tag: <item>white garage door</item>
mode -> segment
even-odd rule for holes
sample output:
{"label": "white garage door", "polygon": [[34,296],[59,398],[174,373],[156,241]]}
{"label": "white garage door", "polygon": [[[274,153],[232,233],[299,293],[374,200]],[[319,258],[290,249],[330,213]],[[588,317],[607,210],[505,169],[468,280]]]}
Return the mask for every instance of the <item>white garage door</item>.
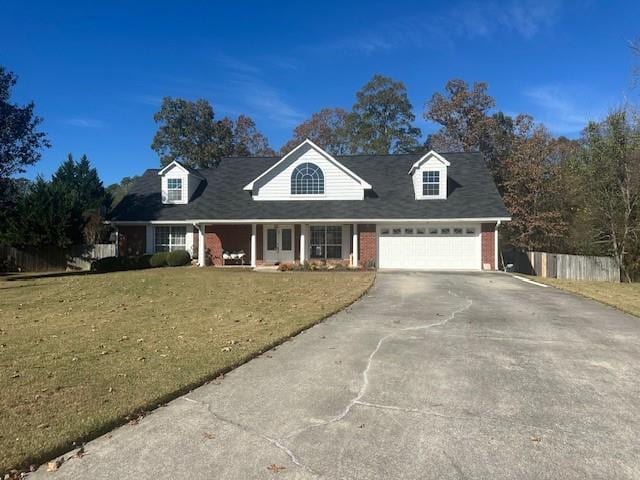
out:
{"label": "white garage door", "polygon": [[380,227],[379,246],[379,268],[407,269],[479,270],[481,266],[481,254],[480,225],[384,225]]}

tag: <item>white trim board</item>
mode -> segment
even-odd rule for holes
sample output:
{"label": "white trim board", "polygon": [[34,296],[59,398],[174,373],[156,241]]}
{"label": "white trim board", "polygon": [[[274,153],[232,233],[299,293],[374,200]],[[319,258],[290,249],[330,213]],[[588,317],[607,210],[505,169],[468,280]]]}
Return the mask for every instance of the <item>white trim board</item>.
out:
{"label": "white trim board", "polygon": [[444,218],[440,219],[426,218],[403,219],[387,218],[318,218],[308,219],[304,218],[290,219],[216,219],[165,220],[137,221],[105,221],[104,224],[127,225],[164,224],[194,224],[198,223],[213,224],[243,224],[254,223],[258,224],[277,223],[356,223],[361,224],[382,223],[440,223],[463,222],[476,222],[485,223],[501,221],[510,221],[512,217],[482,217],[478,218]]}
{"label": "white trim board", "polygon": [[252,191],[255,183],[282,164],[284,162],[291,156],[298,152],[302,147],[308,146],[312,148],[354,179],[361,184],[362,188],[366,190],[371,189],[372,186],[352,171],[343,165],[327,152],[308,139],[307,139],[284,156],[278,161],[253,180],[250,183],[243,187],[243,190]]}

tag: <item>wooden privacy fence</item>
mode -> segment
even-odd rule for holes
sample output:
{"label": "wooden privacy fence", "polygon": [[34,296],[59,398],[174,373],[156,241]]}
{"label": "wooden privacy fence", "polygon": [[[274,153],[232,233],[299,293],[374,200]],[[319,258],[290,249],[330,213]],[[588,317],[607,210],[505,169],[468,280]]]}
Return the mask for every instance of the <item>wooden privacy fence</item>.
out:
{"label": "wooden privacy fence", "polygon": [[507,251],[503,253],[505,264],[512,264],[515,272],[539,276],[545,278],[553,278],[583,281],[597,281],[620,282],[620,269],[616,260],[612,257],[559,254],[544,252],[528,252]]}
{"label": "wooden privacy fence", "polygon": [[73,270],[89,270],[92,261],[99,259],[116,255],[116,244],[96,244],[94,245],[76,245],[63,249],[57,247],[19,248],[4,245],[0,245],[0,264],[7,264],[11,270],[17,270],[25,272],[39,272]]}

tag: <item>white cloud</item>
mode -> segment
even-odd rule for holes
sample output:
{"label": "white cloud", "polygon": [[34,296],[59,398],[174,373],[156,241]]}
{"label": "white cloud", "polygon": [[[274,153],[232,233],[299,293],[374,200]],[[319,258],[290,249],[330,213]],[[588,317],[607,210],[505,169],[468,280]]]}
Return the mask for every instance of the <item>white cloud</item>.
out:
{"label": "white cloud", "polygon": [[487,2],[469,1],[458,4],[440,13],[426,12],[387,20],[357,33],[330,41],[323,45],[315,46],[314,50],[348,51],[368,54],[410,46],[417,47],[440,47],[453,44],[458,39],[471,39],[490,36],[507,31],[526,39],[531,39],[543,30],[552,26],[562,14],[560,0],[511,0],[507,2],[491,1]]}
{"label": "white cloud", "polygon": [[105,124],[101,121],[96,119],[77,117],[73,117],[65,120],[64,119],[64,123],[71,126],[83,128],[102,128]]}
{"label": "white cloud", "polygon": [[[304,117],[303,113],[296,109],[287,99],[285,93],[265,80],[262,71],[259,67],[238,60],[234,60],[229,57],[224,57],[218,64],[226,70],[221,77],[220,86],[212,96],[217,97],[222,93],[226,103],[222,110],[242,112],[256,118],[261,118],[287,128],[297,125]],[[218,105],[214,101],[214,108]]]}
{"label": "white cloud", "polygon": [[[582,131],[589,121],[602,119],[608,110],[607,101],[600,96],[596,95],[588,89],[582,86],[552,85],[539,85],[525,90],[524,94],[532,103],[537,110],[534,114],[535,118],[547,126],[553,133],[567,135],[574,135]],[[595,98],[599,98],[600,102],[593,102]]]}

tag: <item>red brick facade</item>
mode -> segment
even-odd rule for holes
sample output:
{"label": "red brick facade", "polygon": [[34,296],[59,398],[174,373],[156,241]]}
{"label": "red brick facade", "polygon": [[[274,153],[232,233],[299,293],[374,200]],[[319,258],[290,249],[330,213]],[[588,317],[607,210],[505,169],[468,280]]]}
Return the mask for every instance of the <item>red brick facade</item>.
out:
{"label": "red brick facade", "polygon": [[482,263],[482,270],[496,270],[495,255],[495,223],[483,223],[481,230],[481,241]]}
{"label": "red brick facade", "polygon": [[251,225],[207,225],[205,231],[205,254],[207,259],[207,263],[219,266],[223,266],[223,259],[222,255],[224,250],[233,251],[242,250],[246,253],[245,260],[245,264],[250,264],[251,246]]}
{"label": "red brick facade", "polygon": [[362,224],[358,226],[359,238],[358,265],[361,267],[370,267],[377,266],[377,239],[376,224]]}
{"label": "red brick facade", "polygon": [[142,255],[146,253],[146,227],[143,225],[131,225],[127,226],[120,226],[118,229],[118,256],[125,256]]}

